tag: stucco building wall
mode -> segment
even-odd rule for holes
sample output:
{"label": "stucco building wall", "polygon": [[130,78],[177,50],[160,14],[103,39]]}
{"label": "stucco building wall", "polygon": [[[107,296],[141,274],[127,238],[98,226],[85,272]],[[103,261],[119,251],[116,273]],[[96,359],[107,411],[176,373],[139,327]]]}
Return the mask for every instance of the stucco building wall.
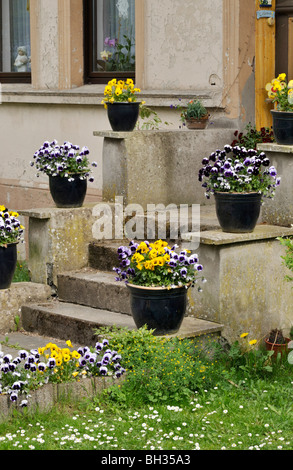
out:
{"label": "stucco building wall", "polygon": [[[0,202],[17,210],[52,205],[48,190],[48,180],[46,176],[36,178],[34,168],[29,167],[33,154],[45,140],[69,141],[90,147],[90,159],[97,161],[98,166],[94,173],[95,182],[89,185],[87,200],[94,201],[100,199],[102,190],[102,156],[103,140],[93,137],[93,131],[110,129],[105,110],[101,104],[103,96],[104,85],[83,85],[83,45],[82,0],[30,0],[31,20],[32,84],[2,84],[2,103],[0,107],[1,163],[0,182]],[[228,128],[242,127],[253,118],[253,99],[254,15],[255,11],[254,0],[243,1],[239,0],[187,0],[183,2],[179,0],[136,0],[136,84],[142,88],[142,96],[147,105],[158,111],[160,118],[169,122],[168,129],[179,129],[179,115],[169,106],[178,104],[178,97],[185,101],[198,95],[209,109],[212,126]],[[183,130],[188,138],[188,130]]]}

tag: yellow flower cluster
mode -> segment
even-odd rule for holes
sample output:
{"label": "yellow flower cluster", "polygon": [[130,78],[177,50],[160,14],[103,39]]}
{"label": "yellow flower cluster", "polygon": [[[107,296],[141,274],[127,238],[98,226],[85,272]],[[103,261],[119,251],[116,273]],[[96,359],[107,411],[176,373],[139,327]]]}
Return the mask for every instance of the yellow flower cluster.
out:
{"label": "yellow flower cluster", "polygon": [[13,217],[17,217],[15,218],[19,217],[19,214],[17,212],[13,211],[8,211],[7,210],[4,205],[0,205],[0,212],[3,218],[4,218],[4,214],[3,213],[7,211],[9,215],[11,218],[11,216]]}
{"label": "yellow flower cluster", "polygon": [[56,366],[61,366],[64,362],[66,363],[68,362],[72,359],[76,359],[76,360],[80,358],[80,354],[75,350],[71,351],[69,348],[73,348],[70,340],[69,339],[66,343],[68,347],[68,348],[61,348],[59,347],[55,344],[50,342],[45,346],[38,349],[39,354],[43,356],[47,359],[52,358],[54,358],[56,362]]}
{"label": "yellow flower cluster", "polygon": [[104,93],[105,97],[102,103],[107,108],[107,103],[122,102],[135,102],[137,99],[136,93],[139,93],[141,90],[135,87],[132,79],[129,78],[125,81],[121,80],[117,81],[117,79],[113,79],[105,86]]}
{"label": "yellow flower cluster", "polygon": [[167,242],[158,239],[155,243],[149,243],[149,248],[145,242],[140,243],[135,254],[132,256],[131,261],[136,263],[136,267],[140,270],[144,269],[154,271],[156,266],[164,266],[166,262],[170,262],[170,255],[166,252],[164,248],[166,247],[171,250]]}
{"label": "yellow flower cluster", "polygon": [[265,88],[267,92],[269,99],[270,99],[279,106],[279,109],[284,111],[288,110],[293,104],[293,80],[291,80],[287,83],[286,77],[286,73],[282,73],[276,78],[275,78],[270,82],[266,84]]}

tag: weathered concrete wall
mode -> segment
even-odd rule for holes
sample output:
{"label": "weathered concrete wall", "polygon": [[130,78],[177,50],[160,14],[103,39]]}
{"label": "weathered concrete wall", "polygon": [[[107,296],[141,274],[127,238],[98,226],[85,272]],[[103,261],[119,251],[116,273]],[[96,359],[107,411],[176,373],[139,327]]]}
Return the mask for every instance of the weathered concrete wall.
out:
{"label": "weathered concrete wall", "polygon": [[191,0],[184,1],[178,0],[163,0],[159,1],[149,0],[145,3],[145,34],[146,38],[145,49],[145,86],[149,89],[175,89],[179,90],[196,89],[200,90],[211,88],[212,75],[218,86],[223,86],[223,0],[208,0],[204,2],[195,2]]}
{"label": "weathered concrete wall", "polygon": [[281,178],[281,184],[276,190],[275,196],[273,200],[266,200],[262,208],[263,219],[266,223],[281,225],[290,227],[293,223],[293,146],[280,145],[276,144],[259,144],[257,149],[265,151],[270,160],[272,165],[276,167],[278,174]]}
{"label": "weathered concrete wall", "polygon": [[55,208],[42,210],[42,209],[23,211],[22,214],[29,218],[29,258],[28,262],[32,275],[32,281],[50,285],[54,288],[57,284],[57,274],[67,271],[81,268],[87,265],[88,261],[88,244],[92,237],[92,227],[94,220],[92,213],[92,208],[94,205],[88,204],[81,208],[71,209],[61,209]]}
{"label": "weathered concrete wall", "polygon": [[54,205],[48,190],[48,177],[43,174],[36,178],[36,168],[30,166],[34,154],[42,145],[45,140],[51,141],[55,139],[61,144],[66,140],[81,146],[87,146],[90,151],[89,160],[98,162],[98,167],[93,169],[94,182],[88,184],[87,201],[96,200],[100,198],[102,183],[102,142],[93,137],[93,130],[98,126],[108,127],[108,121],[105,111],[101,106],[99,110],[94,106],[72,106],[66,104],[66,97],[60,105],[52,104],[44,105],[29,103],[15,104],[3,103],[0,107],[0,127],[2,139],[0,184],[0,203],[16,210],[27,209],[37,207],[53,207]]}
{"label": "weathered concrete wall", "polygon": [[9,289],[0,290],[0,304],[1,308],[0,315],[0,333],[6,333],[14,330],[16,326],[15,321],[16,316],[21,317],[21,308],[24,303],[46,301],[51,295],[51,289],[48,285],[31,282],[23,282],[19,283],[12,283]]}
{"label": "weathered concrete wall", "polygon": [[168,131],[136,131],[131,133],[95,132],[96,136],[105,137],[103,153],[103,200],[113,202],[116,196],[123,196],[125,204],[136,203],[146,208],[147,204],[207,204],[208,200],[204,197],[204,190],[198,180],[198,172],[202,164],[202,159],[218,148],[222,148],[225,144],[233,142],[233,129],[214,129],[210,128],[204,131],[190,131],[186,130]]}
{"label": "weathered concrete wall", "polygon": [[203,290],[200,294],[194,288],[191,293],[193,297],[193,308],[195,316],[224,324],[223,336],[232,342],[238,339],[240,334],[249,331],[250,339],[260,339],[273,328],[283,328],[287,335],[293,323],[293,314],[292,310],[293,298],[293,286],[284,279],[289,270],[282,263],[281,257],[286,253],[276,237],[284,235],[293,235],[293,229],[277,227],[266,225],[259,225],[252,234],[229,234],[218,231],[202,233],[201,242],[198,252],[200,260],[204,267],[203,274],[207,281],[203,286]]}

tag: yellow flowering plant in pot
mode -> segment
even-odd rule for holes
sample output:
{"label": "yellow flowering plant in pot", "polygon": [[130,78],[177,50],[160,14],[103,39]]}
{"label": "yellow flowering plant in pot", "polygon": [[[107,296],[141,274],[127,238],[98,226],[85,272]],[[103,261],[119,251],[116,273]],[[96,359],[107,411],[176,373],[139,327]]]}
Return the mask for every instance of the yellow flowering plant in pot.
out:
{"label": "yellow flowering plant in pot", "polygon": [[181,250],[178,254],[175,250],[177,245],[170,247],[166,241],[158,240],[152,243],[148,241],[141,242],[131,241],[129,246],[120,246],[117,251],[120,266],[113,268],[117,275],[116,280],[125,282],[129,290],[132,315],[137,328],[147,325],[147,328],[154,330],[156,335],[175,333],[180,327],[185,314],[187,302],[187,289],[197,283],[199,275],[203,268],[199,262],[197,254],[193,254],[186,250]]}
{"label": "yellow flowering plant in pot", "polygon": [[281,73],[270,82],[266,84],[265,89],[267,91],[268,97],[274,105],[274,109],[271,111],[273,118],[273,129],[275,137],[277,143],[283,145],[293,145],[293,80],[287,81],[286,73]]}
{"label": "yellow flowering plant in pot", "polygon": [[101,102],[107,110],[109,122],[114,131],[132,131],[135,127],[139,114],[139,110],[140,104],[144,104],[144,102],[137,102],[138,95],[141,91],[139,88],[135,87],[133,80],[129,77],[126,81],[114,79],[108,82],[104,90],[104,94],[105,98]]}

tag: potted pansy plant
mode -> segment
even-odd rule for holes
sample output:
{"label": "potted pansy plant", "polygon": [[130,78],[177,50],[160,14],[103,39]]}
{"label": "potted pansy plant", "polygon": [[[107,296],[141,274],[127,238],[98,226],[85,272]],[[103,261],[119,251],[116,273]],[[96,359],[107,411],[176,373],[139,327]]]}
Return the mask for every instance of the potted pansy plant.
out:
{"label": "potted pansy plant", "polygon": [[278,144],[289,145],[293,145],[293,80],[287,81],[286,73],[281,73],[270,82],[266,84],[265,88],[267,92],[269,100],[274,104],[274,108],[271,112],[273,117],[273,129],[276,141]]}
{"label": "potted pansy plant", "polygon": [[81,148],[78,146],[66,141],[60,146],[56,139],[51,142],[45,141],[41,147],[35,152],[31,166],[35,166],[37,170],[37,177],[41,172],[49,176],[49,186],[51,195],[57,207],[66,208],[82,206],[84,201],[87,189],[87,179],[91,182],[95,179],[91,175],[91,171],[90,166],[97,167],[96,161],[90,164],[88,159],[89,149],[85,146]]}
{"label": "potted pansy plant", "polygon": [[24,228],[20,222],[18,213],[14,211],[9,211],[4,205],[0,205],[0,289],[6,289],[10,287],[16,267],[17,259],[17,244],[23,240],[23,236]]}
{"label": "potted pansy plant", "polygon": [[280,185],[280,177],[278,177],[276,168],[272,166],[269,159],[265,153],[243,147],[226,145],[223,150],[217,150],[202,160],[202,166],[199,171],[198,176],[199,181],[205,190],[205,197],[210,198],[213,194],[215,198],[217,216],[222,230],[226,232],[253,232],[259,217],[262,200],[262,197],[273,198],[275,193],[276,187]]}
{"label": "potted pansy plant", "polygon": [[104,90],[104,98],[101,102],[107,110],[108,118],[113,131],[133,131],[137,122],[139,115],[140,104],[144,104],[144,101],[138,102],[137,99],[138,95],[141,91],[139,88],[135,87],[133,80],[129,78],[126,81],[114,79],[108,82]]}
{"label": "potted pansy plant", "polygon": [[193,254],[186,250],[176,251],[177,245],[170,247],[166,241],[157,240],[152,243],[148,241],[139,242],[131,241],[129,246],[119,246],[117,253],[119,266],[113,268],[116,274],[116,280],[125,282],[130,293],[132,315],[137,328],[147,325],[148,329],[155,329],[154,335],[174,334],[180,327],[185,314],[187,301],[187,289],[196,284],[199,280],[204,281],[201,272],[203,267],[199,262],[197,254]]}

